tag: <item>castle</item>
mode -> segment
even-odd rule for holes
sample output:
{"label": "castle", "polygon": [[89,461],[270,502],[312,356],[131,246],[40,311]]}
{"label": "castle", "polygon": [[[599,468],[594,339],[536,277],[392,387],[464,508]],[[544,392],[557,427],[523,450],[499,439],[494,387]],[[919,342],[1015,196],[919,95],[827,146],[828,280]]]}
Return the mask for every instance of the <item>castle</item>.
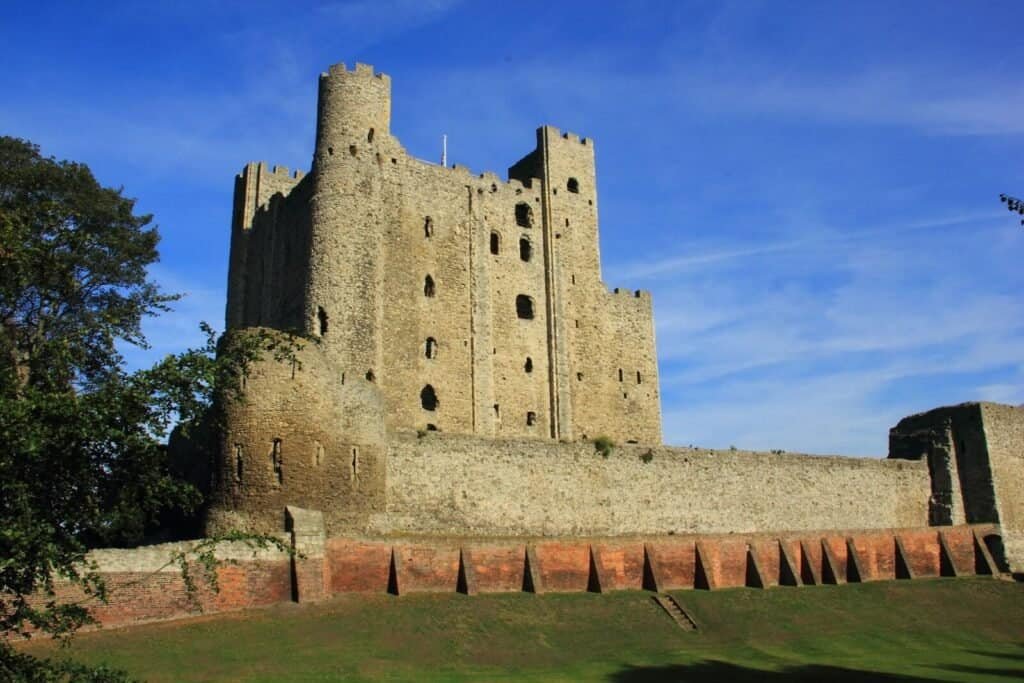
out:
{"label": "castle", "polygon": [[225,401],[210,470],[208,534],[237,529],[276,534],[287,528],[301,556],[280,577],[282,556],[241,575],[245,600],[312,599],[348,590],[559,590],[776,585],[1024,571],[1024,408],[974,402],[908,417],[892,429],[887,460],[662,446],[651,298],[646,292],[607,291],[600,274],[593,142],[546,126],[537,131],[537,147],[508,169],[508,180],[412,159],[390,132],[390,79],[364,65],[338,65],[321,75],[315,150],[310,174],[250,162],[236,179],[226,323],[235,336],[254,330],[297,330],[312,339],[290,362],[264,357],[245,380],[242,401]]}

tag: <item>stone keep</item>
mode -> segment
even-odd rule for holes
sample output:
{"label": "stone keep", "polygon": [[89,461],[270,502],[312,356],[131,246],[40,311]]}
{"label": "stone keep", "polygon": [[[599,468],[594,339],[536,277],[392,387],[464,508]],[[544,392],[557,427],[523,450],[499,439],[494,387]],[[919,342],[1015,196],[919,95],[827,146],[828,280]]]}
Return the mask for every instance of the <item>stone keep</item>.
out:
{"label": "stone keep", "polygon": [[[267,476],[312,490],[337,484],[339,474],[362,487],[339,495],[349,505],[365,496],[381,498],[384,453],[389,433],[417,431],[570,441],[607,436],[619,443],[661,443],[660,402],[650,293],[605,288],[600,271],[595,164],[593,141],[546,126],[537,130],[537,147],[511,167],[506,181],[491,173],[472,175],[465,168],[440,166],[410,157],[390,131],[390,78],[360,63],[351,72],[341,63],[320,76],[315,150],[310,174],[250,162],[236,179],[228,285],[227,328],[294,330],[320,341],[303,356],[301,378],[292,370],[268,367],[249,380],[246,405],[226,407],[229,417],[218,467],[220,495],[230,499],[243,480]],[[316,467],[344,467],[345,472],[296,472],[297,450]]]}
{"label": "stone keep", "polygon": [[390,79],[361,64],[352,73],[340,64],[321,76],[313,171],[308,176],[254,162],[236,180],[227,312],[228,329],[260,326],[297,330],[320,338],[331,379],[341,385],[368,384],[379,394],[387,429],[436,429],[448,432],[577,440],[606,435],[617,441],[660,442],[658,382],[650,295],[646,292],[608,291],[601,280],[598,246],[594,143],[547,126],[537,130],[537,148],[509,169],[509,180],[436,165],[410,157],[390,131]]}

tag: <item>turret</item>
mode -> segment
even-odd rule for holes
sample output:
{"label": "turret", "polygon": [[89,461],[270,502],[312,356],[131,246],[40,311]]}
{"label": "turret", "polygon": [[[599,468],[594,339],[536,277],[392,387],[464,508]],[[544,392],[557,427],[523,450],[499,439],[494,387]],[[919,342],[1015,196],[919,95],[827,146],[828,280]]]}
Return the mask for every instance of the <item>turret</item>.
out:
{"label": "turret", "polygon": [[317,125],[315,164],[326,155],[343,152],[347,153],[351,145],[372,143],[376,137],[389,135],[391,101],[390,94],[390,76],[374,72],[372,66],[357,63],[354,71],[348,71],[343,63],[338,63],[320,76]]}
{"label": "turret", "polygon": [[309,273],[304,290],[304,328],[308,334],[318,337],[345,395],[352,391],[376,391],[382,372],[382,296],[383,238],[388,226],[398,222],[399,194],[383,160],[400,153],[388,130],[390,114],[390,78],[360,64],[351,72],[339,63],[320,77],[317,133],[310,212]]}

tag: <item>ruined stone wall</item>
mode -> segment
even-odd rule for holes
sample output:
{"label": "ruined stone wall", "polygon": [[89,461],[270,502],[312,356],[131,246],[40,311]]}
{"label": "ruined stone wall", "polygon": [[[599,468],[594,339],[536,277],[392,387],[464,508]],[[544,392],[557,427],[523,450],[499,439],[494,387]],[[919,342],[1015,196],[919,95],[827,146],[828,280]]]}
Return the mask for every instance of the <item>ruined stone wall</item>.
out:
{"label": "ruined stone wall", "polygon": [[1005,555],[1012,571],[1024,574],[1024,408],[990,403],[981,403],[980,408],[993,479],[994,496],[997,503]]}
{"label": "ruined stone wall", "polygon": [[928,523],[929,484],[926,463],[661,447],[619,446],[605,459],[588,443],[565,444],[526,440],[491,440],[442,434],[422,437],[396,435],[390,442],[387,465],[387,513],[371,515],[370,533],[475,536],[559,536],[779,531],[838,528],[880,528],[922,526]]}
{"label": "ruined stone wall", "polygon": [[301,283],[305,277],[309,247],[308,182],[302,183],[305,173],[297,170],[291,175],[287,167],[277,166],[271,168],[264,162],[248,163],[236,178],[233,208],[226,317],[228,328],[264,325],[282,328],[301,328]]}
{"label": "ruined stone wall", "polygon": [[904,418],[890,431],[890,458],[922,459],[928,461],[932,480],[932,524],[956,524],[963,518],[969,523],[999,524],[1004,528],[1003,541],[1005,549],[994,550],[1000,561],[1008,561],[1013,571],[1024,571],[1024,408],[988,403],[973,402],[933,410]]}

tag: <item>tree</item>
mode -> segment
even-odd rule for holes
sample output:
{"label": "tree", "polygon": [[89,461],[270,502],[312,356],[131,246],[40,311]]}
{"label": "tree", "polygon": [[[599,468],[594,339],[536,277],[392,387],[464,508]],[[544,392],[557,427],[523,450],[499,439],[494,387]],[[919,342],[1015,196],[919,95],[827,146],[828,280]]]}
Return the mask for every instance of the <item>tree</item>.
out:
{"label": "tree", "polygon": [[[1024,217],[1024,200],[1003,193],[999,195],[1001,203],[1006,204],[1009,211],[1017,213]],[[1021,224],[1024,225],[1024,218],[1021,219]]]}
{"label": "tree", "polygon": [[[89,596],[104,600],[107,589],[101,577],[83,562],[91,547],[138,544],[167,512],[189,513],[201,502],[197,490],[170,471],[165,443],[170,428],[179,418],[186,427],[208,414],[215,397],[231,395],[248,366],[264,349],[280,349],[278,338],[247,336],[218,349],[213,332],[206,326],[207,345],[165,358],[153,368],[129,373],[116,346],[121,343],[147,346],[140,326],[144,318],[164,312],[178,296],[165,293],[147,277],[147,267],[158,260],[158,234],[150,216],[134,214],[134,201],[123,196],[123,190],[101,187],[86,165],[43,157],[35,144],[0,136],[0,491],[0,632],[6,635],[40,630],[60,637],[91,621],[86,605],[62,603],[53,592],[57,579],[69,580]],[[28,661],[0,642],[0,665],[20,666]]]}

